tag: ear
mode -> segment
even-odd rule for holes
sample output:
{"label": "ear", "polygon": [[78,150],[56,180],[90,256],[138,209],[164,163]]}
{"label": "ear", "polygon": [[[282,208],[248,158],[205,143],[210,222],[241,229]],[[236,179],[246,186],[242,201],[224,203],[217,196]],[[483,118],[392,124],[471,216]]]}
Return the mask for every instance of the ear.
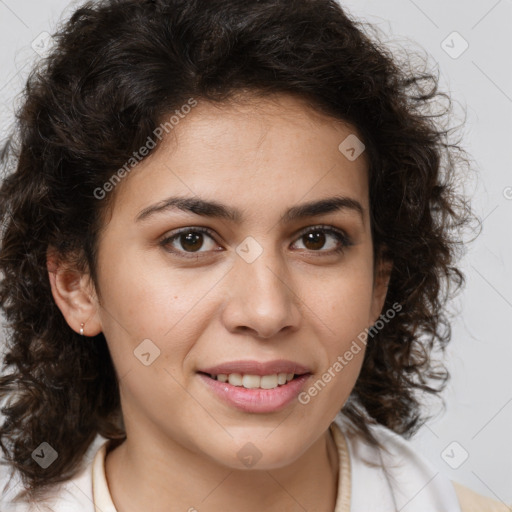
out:
{"label": "ear", "polygon": [[94,336],[102,332],[99,314],[99,303],[89,275],[79,271],[68,261],[61,259],[54,248],[50,247],[47,252],[47,265],[53,298],[70,327],[79,334],[82,323],[84,336]]}
{"label": "ear", "polygon": [[373,294],[370,316],[370,325],[373,325],[380,318],[385,301],[388,289],[391,273],[393,266],[393,262],[381,256],[383,252],[381,252],[378,259],[375,270]]}

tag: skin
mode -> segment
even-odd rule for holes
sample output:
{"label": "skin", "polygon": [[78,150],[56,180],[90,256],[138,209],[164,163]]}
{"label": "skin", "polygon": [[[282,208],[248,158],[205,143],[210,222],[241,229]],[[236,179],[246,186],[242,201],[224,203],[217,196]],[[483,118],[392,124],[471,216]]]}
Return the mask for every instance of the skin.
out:
{"label": "skin", "polygon": [[[97,290],[86,275],[80,275],[48,256],[53,296],[70,326],[78,332],[83,321],[85,337],[104,332],[118,375],[127,440],[106,456],[106,477],[118,512],[175,510],[226,511],[333,511],[336,500],[339,461],[328,427],[351,393],[361,369],[365,346],[306,406],[295,400],[282,410],[264,414],[243,412],[220,401],[198,377],[197,370],[231,360],[248,359],[263,361],[285,358],[308,366],[312,373],[304,389],[312,385],[381,314],[389,279],[390,265],[373,261],[369,211],[367,161],[364,154],[350,162],[337,148],[348,135],[358,133],[353,127],[317,113],[300,100],[285,94],[270,98],[254,98],[218,105],[200,102],[149,157],[142,161],[116,188],[113,207],[99,241]],[[136,222],[138,213],[172,195],[210,199],[241,210],[245,219],[239,223],[177,210],[164,211]],[[337,195],[353,198],[363,206],[363,216],[351,208],[278,225],[287,208]],[[158,243],[180,228],[200,226],[212,229],[212,236],[201,235],[194,253],[182,235],[165,247]],[[339,254],[333,251],[342,243],[326,230],[318,243],[303,236],[322,224],[344,231],[352,243]],[[151,339],[161,354],[147,367],[133,355],[143,339]],[[264,252],[250,264],[237,254],[236,248],[250,235]],[[236,455],[250,441],[262,455],[255,465],[247,468]],[[192,258],[170,253],[173,249]]]}

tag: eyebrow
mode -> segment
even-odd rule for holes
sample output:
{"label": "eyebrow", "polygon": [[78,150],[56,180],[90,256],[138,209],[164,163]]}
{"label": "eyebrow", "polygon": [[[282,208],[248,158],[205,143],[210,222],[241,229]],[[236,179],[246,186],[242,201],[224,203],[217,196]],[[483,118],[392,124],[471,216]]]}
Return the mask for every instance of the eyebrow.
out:
{"label": "eyebrow", "polygon": [[[206,217],[224,219],[236,223],[241,223],[244,219],[242,211],[215,201],[206,200],[194,197],[169,197],[157,203],[142,210],[136,217],[136,222],[142,221],[147,219],[154,214],[161,213],[176,209]],[[282,224],[289,223],[296,220],[328,214],[339,211],[351,211],[357,213],[361,218],[364,224],[364,208],[358,200],[343,196],[335,196],[316,201],[306,203],[289,208],[282,217],[279,223]]]}

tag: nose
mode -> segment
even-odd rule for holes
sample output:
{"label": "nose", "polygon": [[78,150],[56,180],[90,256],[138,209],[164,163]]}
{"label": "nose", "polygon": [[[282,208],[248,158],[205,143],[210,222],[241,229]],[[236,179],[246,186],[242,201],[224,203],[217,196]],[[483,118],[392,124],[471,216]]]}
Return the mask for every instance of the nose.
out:
{"label": "nose", "polygon": [[233,269],[229,272],[228,295],[227,303],[222,314],[224,324],[229,331],[234,333],[238,332],[249,333],[258,338],[267,339],[274,337],[285,331],[293,332],[298,329],[302,316],[300,312],[301,299],[294,287],[293,278],[281,258],[268,250],[264,250],[262,254],[254,261],[250,263],[241,258],[237,258]]}

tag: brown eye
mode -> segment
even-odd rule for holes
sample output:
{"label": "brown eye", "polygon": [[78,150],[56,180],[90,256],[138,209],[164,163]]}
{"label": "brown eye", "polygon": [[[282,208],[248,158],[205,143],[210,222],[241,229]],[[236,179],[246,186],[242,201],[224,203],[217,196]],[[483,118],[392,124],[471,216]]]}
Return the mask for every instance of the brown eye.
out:
{"label": "brown eye", "polygon": [[210,241],[210,249],[217,246],[209,231],[204,228],[185,228],[172,235],[167,237],[160,242],[160,245],[168,251],[184,257],[190,257],[186,254],[192,255],[195,253],[199,254],[201,253],[210,252],[210,250],[200,250],[207,244],[208,238]]}
{"label": "brown eye", "polygon": [[[320,227],[309,228],[309,229],[301,234],[298,240],[301,240],[307,250],[330,254],[334,252],[342,252],[347,247],[351,245],[351,242],[349,238],[346,234],[331,227]],[[330,246],[330,250],[321,250],[326,244]],[[330,242],[329,240],[334,240]]]}
{"label": "brown eye", "polygon": [[302,239],[305,240],[305,245],[308,249],[315,250],[319,250],[324,246],[326,241],[326,236],[324,232],[314,231],[302,236]]}
{"label": "brown eye", "polygon": [[180,241],[181,247],[188,251],[194,252],[198,251],[201,247],[203,243],[203,235],[199,233],[192,232],[184,235],[180,234],[177,239]]}

